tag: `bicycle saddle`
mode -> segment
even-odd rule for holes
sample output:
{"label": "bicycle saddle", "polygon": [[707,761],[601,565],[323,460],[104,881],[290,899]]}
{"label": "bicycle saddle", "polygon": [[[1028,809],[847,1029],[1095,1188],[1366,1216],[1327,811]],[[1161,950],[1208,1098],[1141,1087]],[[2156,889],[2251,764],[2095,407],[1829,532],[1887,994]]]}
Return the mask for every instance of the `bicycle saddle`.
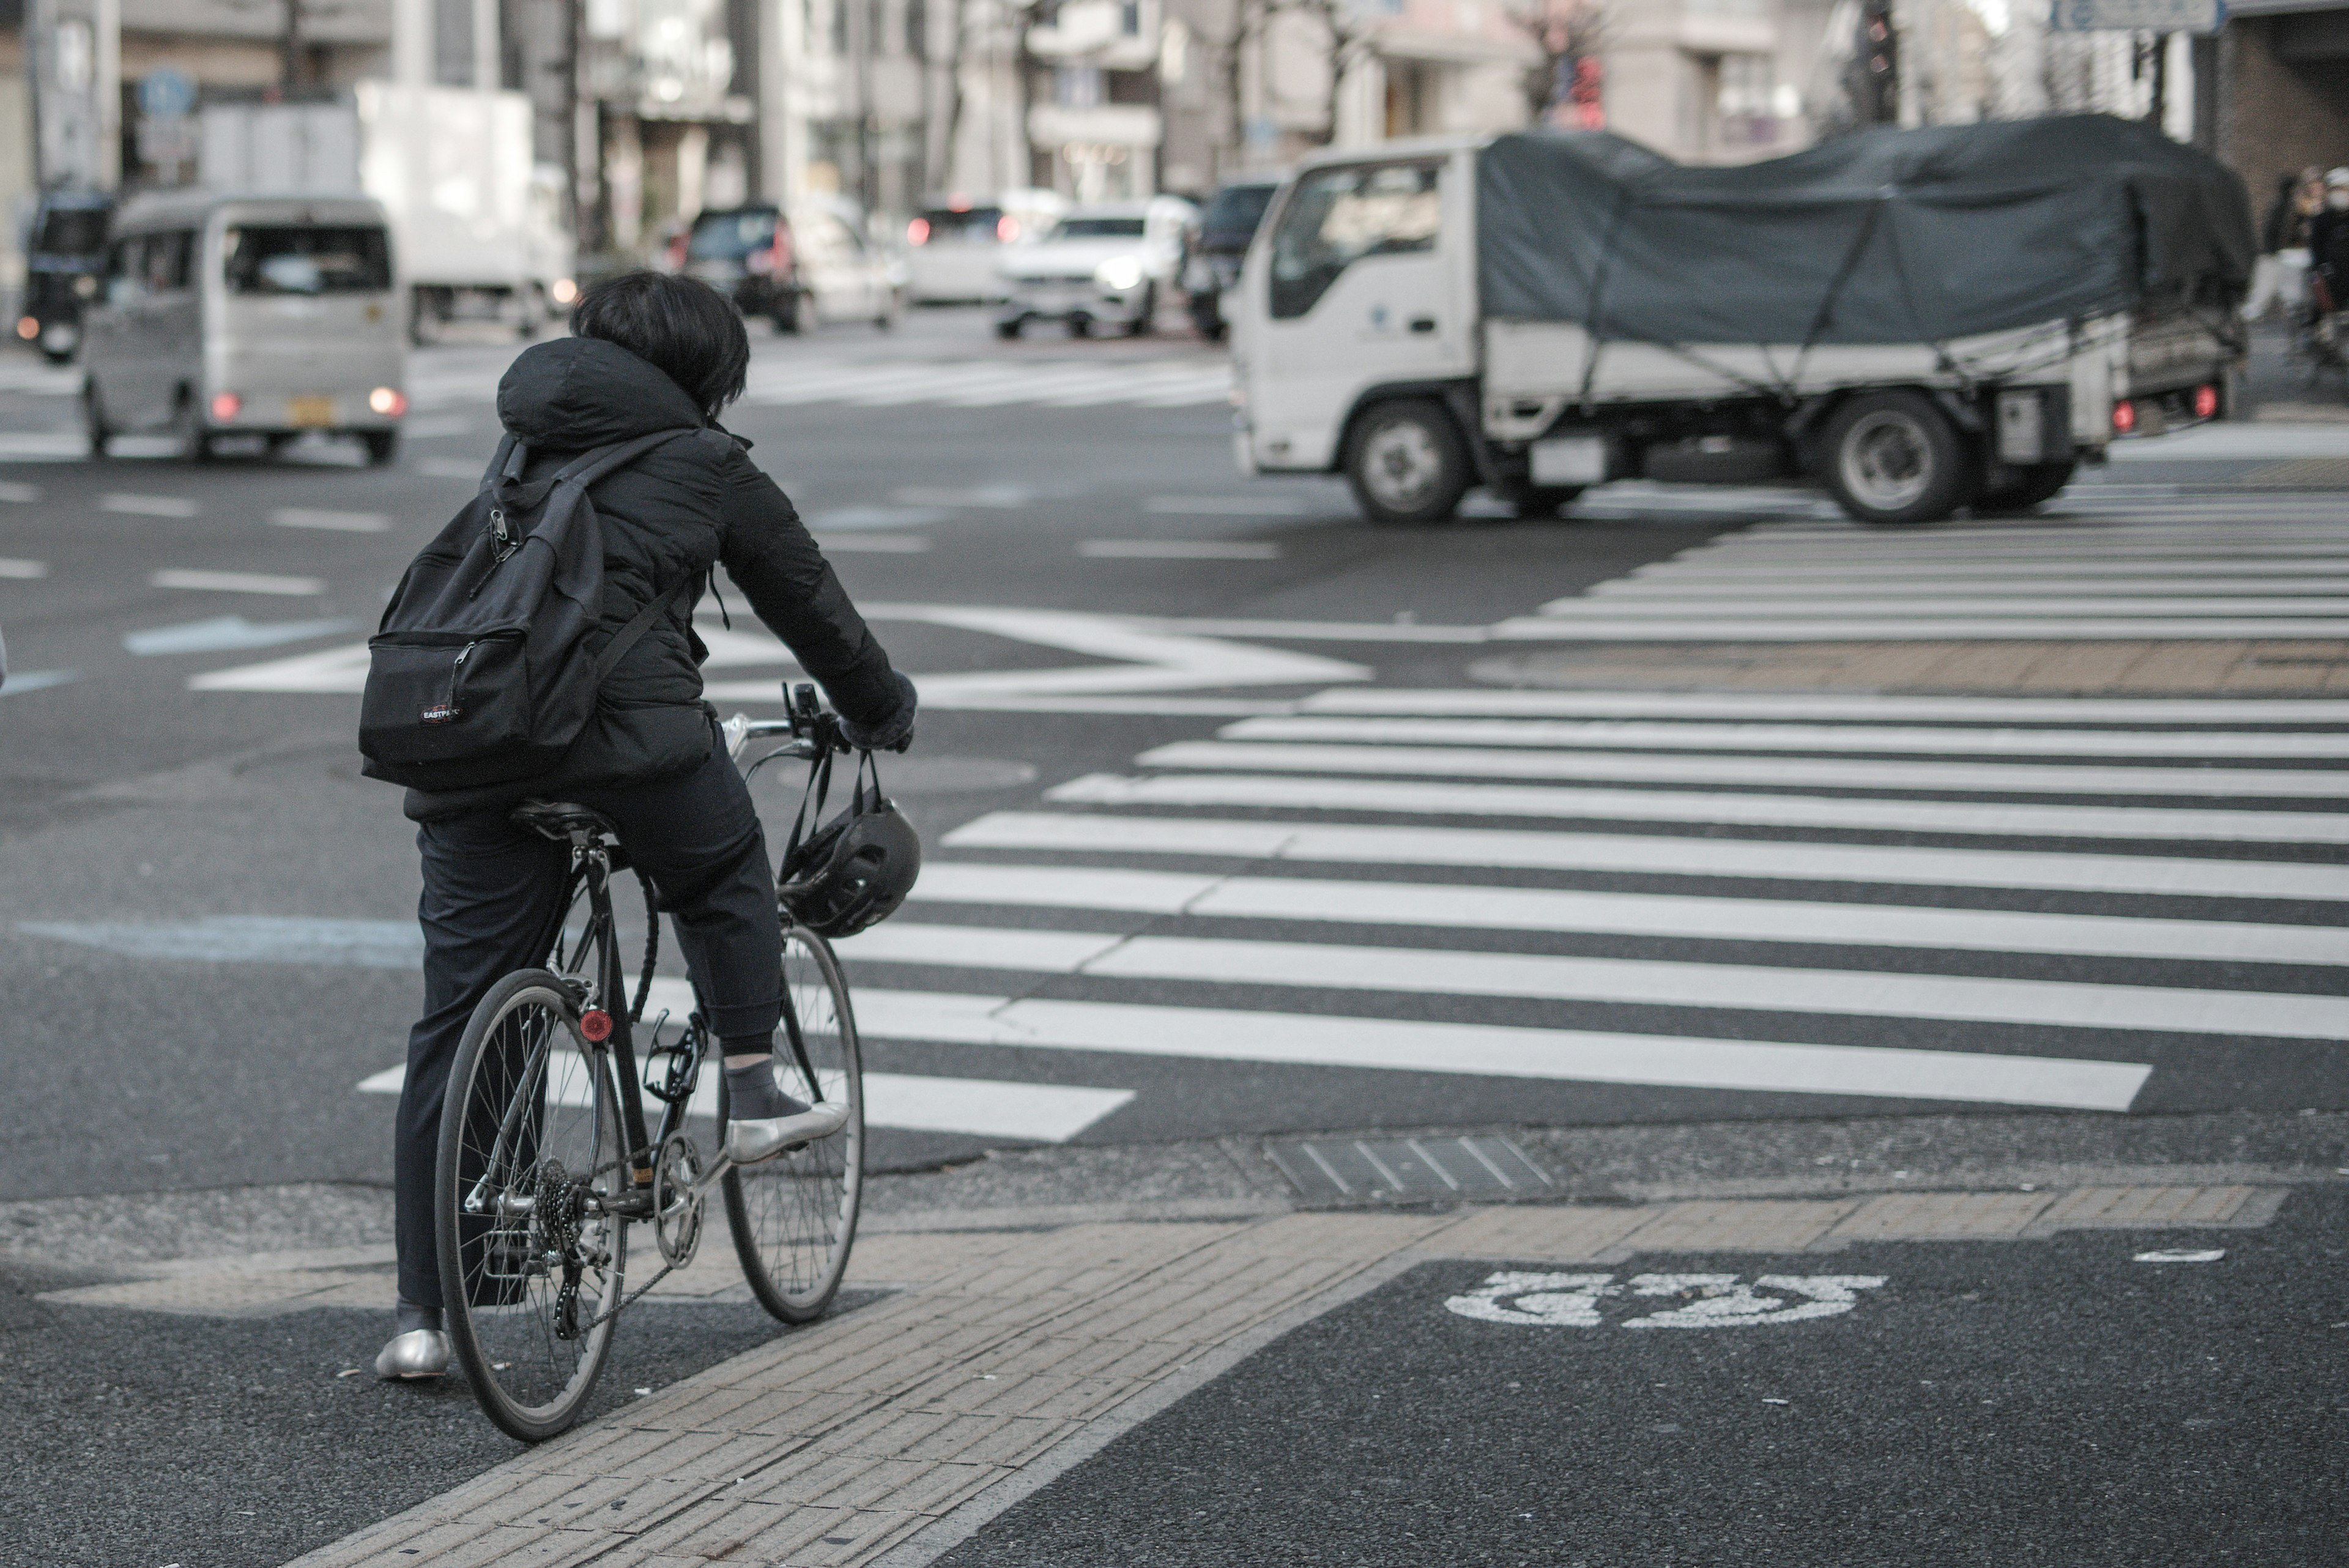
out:
{"label": "bicycle saddle", "polygon": [[521,803],[509,813],[509,822],[560,842],[570,842],[579,834],[616,843],[618,835],[616,826],[601,814],[575,803],[531,799]]}

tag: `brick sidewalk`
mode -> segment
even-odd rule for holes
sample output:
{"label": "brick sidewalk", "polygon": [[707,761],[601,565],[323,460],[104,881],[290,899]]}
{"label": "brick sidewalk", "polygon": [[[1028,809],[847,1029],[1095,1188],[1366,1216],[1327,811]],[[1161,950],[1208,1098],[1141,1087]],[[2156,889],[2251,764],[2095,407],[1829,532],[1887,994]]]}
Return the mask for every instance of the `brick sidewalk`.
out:
{"label": "brick sidewalk", "polygon": [[[2285,1189],[2234,1186],[2133,1187],[1467,1210],[1452,1213],[1301,1213],[1245,1221],[1085,1224],[1051,1231],[887,1234],[860,1242],[852,1280],[892,1290],[885,1299],[763,1345],[505,1463],[452,1491],[296,1561],[295,1568],[460,1568],[494,1563],[548,1568],[684,1568],[718,1562],[794,1568],[916,1568],[1057,1474],[1288,1329],[1419,1262],[1439,1258],[1608,1264],[1643,1251],[1831,1252],[1857,1241],[2017,1240],[2071,1229],[2264,1226],[2284,1201]],[[127,1306],[161,1307],[184,1278],[71,1293]],[[633,1333],[658,1332],[657,1308],[635,1314]],[[724,1270],[703,1261],[693,1273],[713,1290]]]}

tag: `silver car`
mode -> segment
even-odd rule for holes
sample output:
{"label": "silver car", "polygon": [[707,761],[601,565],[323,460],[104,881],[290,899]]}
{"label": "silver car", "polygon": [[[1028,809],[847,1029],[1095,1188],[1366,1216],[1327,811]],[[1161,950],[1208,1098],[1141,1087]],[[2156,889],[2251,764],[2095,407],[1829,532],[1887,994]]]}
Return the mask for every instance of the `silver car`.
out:
{"label": "silver car", "polygon": [[241,197],[189,192],[141,197],[116,215],[99,297],[88,315],[83,413],[93,455],[103,456],[114,434],[168,431],[191,461],[208,459],[223,438],[255,437],[273,452],[311,430],[358,437],[374,464],[392,460],[405,412],[406,340],[385,213],[374,201],[354,197]]}
{"label": "silver car", "polygon": [[1163,196],[1144,201],[1072,208],[1040,240],[1009,245],[997,266],[1010,298],[996,325],[999,337],[1017,338],[1030,321],[1063,320],[1073,336],[1090,336],[1097,327],[1112,327],[1131,336],[1151,331],[1161,298],[1171,296],[1177,284],[1186,227],[1197,213],[1191,202]]}

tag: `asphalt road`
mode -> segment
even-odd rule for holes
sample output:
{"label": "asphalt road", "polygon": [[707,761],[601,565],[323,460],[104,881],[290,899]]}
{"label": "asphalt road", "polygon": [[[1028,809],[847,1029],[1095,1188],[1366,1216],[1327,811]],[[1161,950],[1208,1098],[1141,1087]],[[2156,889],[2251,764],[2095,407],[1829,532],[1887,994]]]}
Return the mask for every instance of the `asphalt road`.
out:
{"label": "asphalt road", "polygon": [[[2064,637],[2115,597],[2151,638],[2340,637],[2349,510],[2315,484],[2338,441],[2254,434],[2089,476],[2043,525],[1863,536],[1795,495],[1610,487],[1565,522],[1514,522],[1484,506],[1439,529],[1368,528],[1330,480],[1247,481],[1232,472],[1220,357],[1185,339],[997,344],[978,312],[758,344],[751,393],[733,421],[804,511],[926,705],[916,752],[884,769],[931,849],[917,901],[848,952],[873,1067],[907,1085],[874,1113],[877,1163],[916,1169],[1007,1147],[1374,1128],[1577,1126],[2023,1108],[2082,1116],[2341,1107],[2344,708],[2279,708],[2219,693],[2194,708],[1937,705],[1853,690],[1804,705],[1549,674],[1563,651],[1651,641],[1851,638],[1854,617]],[[0,700],[0,1050],[20,1120],[0,1171],[13,1199],[388,1179],[391,1095],[361,1087],[399,1063],[415,1002],[414,851],[393,791],[357,778],[351,738],[361,642],[407,559],[461,503],[492,442],[491,389],[512,348],[483,343],[419,353],[409,442],[387,470],[326,448],[192,466],[131,450],[101,464],[75,458],[68,378],[0,360],[0,613],[13,675]],[[16,1281],[0,1372],[35,1400],[43,1451],[94,1421],[110,1438],[8,1481],[20,1498],[137,1486],[174,1411],[252,1475],[297,1476],[320,1433],[367,1430],[378,1407],[331,1374],[371,1354],[381,1322],[342,1312],[237,1325],[45,1307],[38,1272]],[[1573,1385],[1526,1364],[1531,1345],[1439,1314],[1450,1276],[1403,1281],[1330,1322],[1365,1348],[1364,1378],[1327,1397],[1455,1411],[1446,1379],[1517,1381],[1571,1409]],[[206,1517],[194,1563],[271,1563],[506,1450],[463,1425],[369,1459],[380,1490],[347,1493],[287,1533]],[[2130,1344],[2137,1306],[2065,1326],[2065,1292],[2131,1274],[2100,1237],[2029,1250],[2036,1349],[2009,1316],[1965,1354],[2059,1358],[2065,1333]],[[1960,1335],[1971,1252],[1887,1249],[1888,1292],[1800,1345],[1836,1345],[1889,1318]],[[716,701],[767,713],[792,666],[735,603],[731,633],[704,607]],[[633,1335],[627,1379],[669,1379],[767,1331],[738,1314],[674,1344]],[[1522,1487],[1549,1449],[1479,1408],[1450,1451]],[[1435,1500],[1428,1537],[1496,1563],[1532,1540],[1485,1506]],[[1219,1454],[1176,1454],[1183,1474],[1269,1462],[1279,1422],[1241,1403]],[[1403,1562],[1388,1511],[1360,1507],[1322,1561]],[[98,1519],[56,1561],[115,1563],[172,1533],[124,1534]],[[1696,1357],[1651,1381],[1720,1380],[1742,1354],[1672,1343],[1636,1352]],[[1720,1433],[1764,1471],[1774,1420],[1744,1408]],[[1631,1497],[1668,1434],[1604,1448]],[[1671,1556],[1742,1508],[1731,1488],[1692,1508]],[[1588,1562],[1630,1561],[1629,1507],[1610,1512]],[[1371,1423],[1364,1452],[1390,1457],[1433,1436]],[[1123,1557],[1193,1539],[1151,1514]],[[1923,1466],[1946,1418],[1919,1407],[1907,1419]],[[1835,1400],[1868,1386],[1803,1350]],[[2131,1478],[2185,1459],[2147,1437]],[[2210,1323],[2257,1321],[2243,1301],[2212,1299]],[[2203,1352],[2159,1340],[2166,1377]],[[794,797],[777,779],[761,795],[777,822]]]}
{"label": "asphalt road", "polygon": [[[2341,1380],[2349,1338],[2342,1315],[2344,1196],[2307,1191],[2267,1231],[2225,1236],[2116,1232],[2032,1242],[1885,1244],[1785,1258],[1642,1255],[1612,1270],[1578,1271],[1600,1288],[1584,1325],[1482,1320],[1461,1314],[1503,1271],[1484,1263],[1424,1264],[1286,1335],[1018,1504],[940,1561],[942,1568],[1440,1564],[1474,1568],[1629,1568],[1634,1564],[2339,1564],[2348,1402]],[[1827,1300],[1837,1315],[1640,1333],[1630,1329],[1723,1297],[1716,1281],[1779,1312]],[[2210,1262],[2140,1261],[2146,1253],[2213,1251]]]}

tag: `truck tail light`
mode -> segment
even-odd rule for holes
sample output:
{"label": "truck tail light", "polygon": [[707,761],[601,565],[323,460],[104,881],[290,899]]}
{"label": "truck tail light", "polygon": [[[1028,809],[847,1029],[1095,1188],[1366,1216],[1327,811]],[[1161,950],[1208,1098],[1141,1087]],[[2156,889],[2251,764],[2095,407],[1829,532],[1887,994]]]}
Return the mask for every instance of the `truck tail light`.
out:
{"label": "truck tail light", "polygon": [[999,217],[996,228],[996,236],[999,243],[1009,244],[1018,240],[1020,231],[1019,219],[1008,214]]}
{"label": "truck tail light", "polygon": [[409,401],[403,393],[396,389],[386,387],[378,387],[371,391],[368,398],[368,407],[378,414],[397,418],[403,416],[408,410]]}
{"label": "truck tail light", "polygon": [[2219,412],[2220,400],[2218,389],[2214,385],[2205,384],[2195,389],[2192,402],[2193,411],[2197,418],[2206,420],[2215,418]]}
{"label": "truck tail light", "polygon": [[2117,434],[2126,435],[2134,431],[2137,422],[2137,410],[2133,402],[2122,400],[2115,404],[2111,415],[2113,428]]}
{"label": "truck tail light", "polygon": [[22,340],[32,341],[39,336],[40,325],[36,317],[27,315],[21,317],[16,325],[16,336]]}
{"label": "truck tail light", "polygon": [[931,226],[926,218],[915,217],[907,224],[906,235],[909,245],[918,247],[926,244],[931,235]]}
{"label": "truck tail light", "polygon": [[242,411],[243,400],[240,395],[233,392],[223,391],[214,395],[210,401],[210,413],[214,420],[224,421],[234,419]]}

